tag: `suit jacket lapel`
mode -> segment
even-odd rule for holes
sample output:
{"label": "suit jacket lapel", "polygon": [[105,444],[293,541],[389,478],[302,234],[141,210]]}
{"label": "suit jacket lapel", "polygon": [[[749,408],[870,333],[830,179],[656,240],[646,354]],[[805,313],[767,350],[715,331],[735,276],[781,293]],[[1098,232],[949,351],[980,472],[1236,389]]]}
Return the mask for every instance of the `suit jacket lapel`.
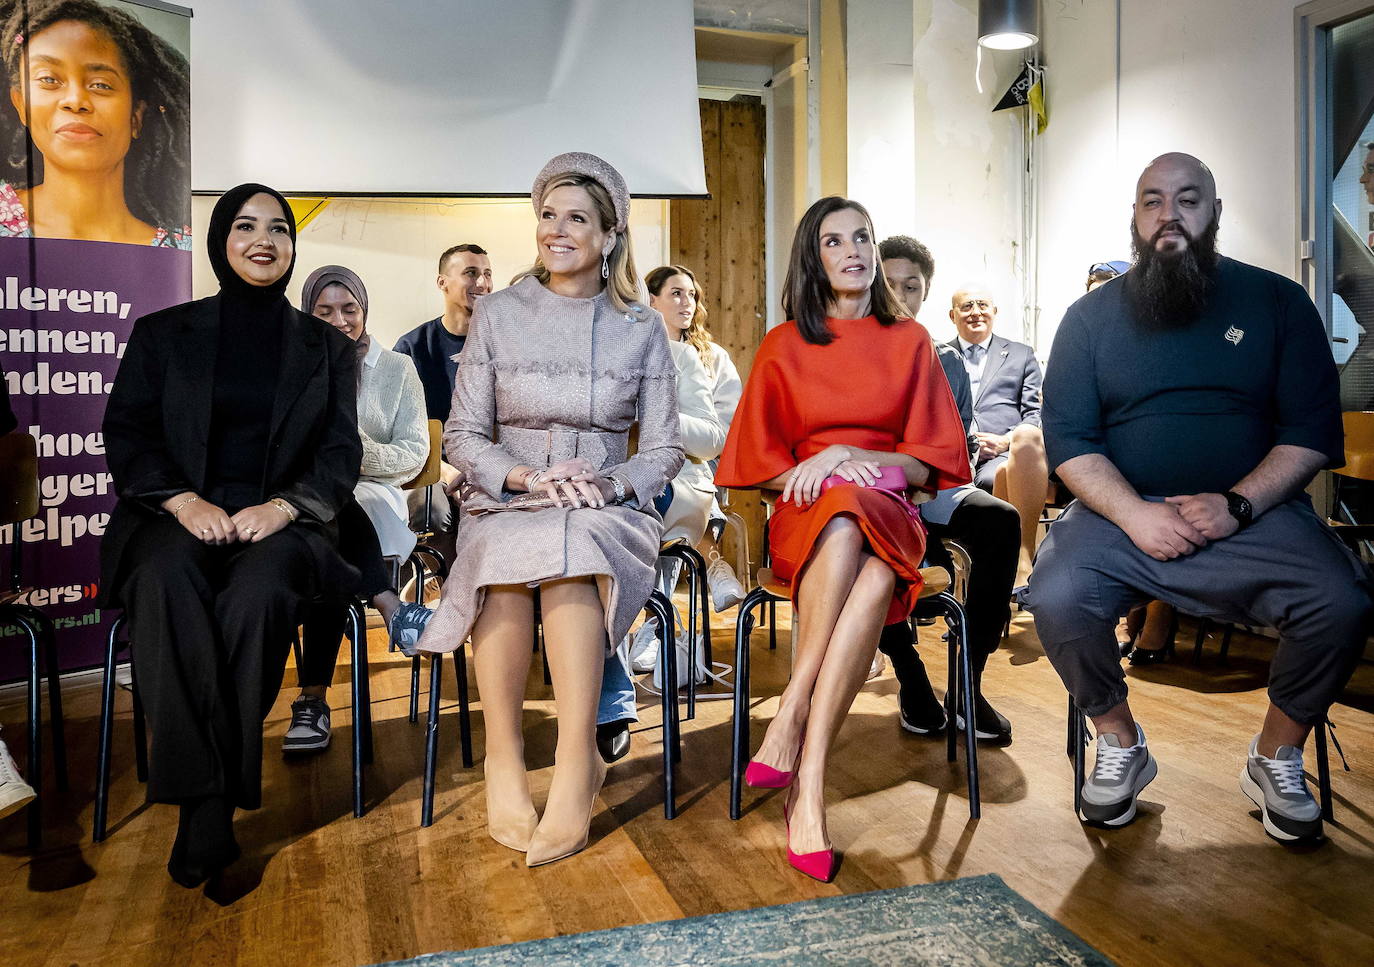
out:
{"label": "suit jacket lapel", "polygon": [[313,320],[292,309],[288,309],[284,318],[282,338],[282,359],[273,408],[270,441],[275,442],[291,409],[304,390],[311,377],[324,360],[324,339],[321,324],[314,324]]}
{"label": "suit jacket lapel", "polygon": [[979,402],[992,383],[993,379],[1008,357],[1010,345],[1008,341],[1001,337],[994,335],[989,341],[982,376],[979,387]]}

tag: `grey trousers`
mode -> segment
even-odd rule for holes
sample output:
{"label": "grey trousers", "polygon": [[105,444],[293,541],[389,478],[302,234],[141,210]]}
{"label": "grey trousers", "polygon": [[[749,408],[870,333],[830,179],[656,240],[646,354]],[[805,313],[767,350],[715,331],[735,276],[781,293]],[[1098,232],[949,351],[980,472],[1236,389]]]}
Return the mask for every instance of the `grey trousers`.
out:
{"label": "grey trousers", "polygon": [[1121,529],[1076,500],[1050,528],[1039,550],[1030,580],[1028,603],[1046,654],[1080,708],[1089,716],[1102,715],[1126,699],[1127,688],[1114,632],[1116,621],[1135,605],[1156,598],[1186,613],[1223,622],[1276,628],[1280,638],[1270,666],[1269,696],[1274,705],[1298,723],[1317,725],[1352,673],[1374,616],[1369,576],[1363,565],[1319,519],[1304,496],[1272,508],[1246,529],[1184,557],[1160,563],[1138,549]]}

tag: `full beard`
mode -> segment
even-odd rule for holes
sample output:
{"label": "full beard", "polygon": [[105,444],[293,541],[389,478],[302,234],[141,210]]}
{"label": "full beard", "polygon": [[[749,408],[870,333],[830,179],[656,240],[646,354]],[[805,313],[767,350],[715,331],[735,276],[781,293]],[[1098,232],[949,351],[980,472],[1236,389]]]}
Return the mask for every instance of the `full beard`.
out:
{"label": "full beard", "polygon": [[[1202,233],[1194,239],[1180,224],[1164,225],[1148,242],[1138,233],[1133,219],[1131,225],[1133,266],[1126,276],[1126,296],[1136,317],[1148,330],[1163,331],[1183,328],[1197,319],[1207,307],[1218,257],[1216,242],[1220,221],[1214,216]],[[1159,236],[1169,228],[1183,233],[1188,246],[1181,252],[1160,253],[1155,247]]]}

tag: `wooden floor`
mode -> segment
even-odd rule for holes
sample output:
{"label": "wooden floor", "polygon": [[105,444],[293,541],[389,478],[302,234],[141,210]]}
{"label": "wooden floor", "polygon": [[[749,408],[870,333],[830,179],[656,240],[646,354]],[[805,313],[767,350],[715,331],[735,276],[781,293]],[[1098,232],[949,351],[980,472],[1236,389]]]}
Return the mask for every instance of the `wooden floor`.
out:
{"label": "wooden floor", "polygon": [[[144,805],[134,775],[128,694],[119,695],[110,837],[102,846],[90,842],[98,694],[92,683],[66,690],[74,789],[53,803],[46,849],[35,857],[25,851],[23,814],[0,822],[0,961],[8,967],[84,965],[357,965],[455,949],[991,873],[1121,964],[1357,964],[1374,959],[1374,667],[1364,664],[1333,718],[1353,772],[1334,771],[1337,819],[1321,847],[1289,850],[1268,839],[1236,784],[1246,747],[1263,711],[1266,642],[1237,638],[1228,667],[1217,663],[1215,640],[1200,668],[1182,661],[1133,675],[1133,701],[1161,766],[1132,827],[1109,833],[1081,827],[1070,811],[1070,768],[1064,754],[1064,692],[1035,639],[1029,615],[1017,615],[1011,640],[990,662],[985,691],[1015,724],[1014,745],[981,751],[983,818],[969,822],[963,768],[945,764],[942,743],[901,733],[896,719],[896,684],[889,671],[863,689],[840,740],[832,771],[830,833],[844,860],[835,884],[807,881],[785,864],[780,797],[748,791],[743,820],[727,820],[729,702],[705,702],[684,730],[681,813],[673,823],[662,819],[656,706],[647,704],[632,754],[611,770],[584,854],[537,870],[485,836],[482,773],[460,768],[452,702],[446,703],[436,824],[418,828],[423,727],[405,721],[406,665],[373,641],[376,763],[369,773],[370,812],[358,821],[350,813],[347,687],[334,688],[336,747],[311,761],[284,763],[278,752],[291,694],[284,693],[267,725],[264,808],[238,819],[244,857],[210,893],[175,887],[163,869],[176,826],[173,807]],[[525,717],[537,801],[547,790],[555,726],[548,691],[535,674]],[[786,635],[771,655],[762,630],[754,637],[755,745],[786,674]],[[22,694],[10,691],[0,717],[16,755],[24,748]],[[931,673],[945,672],[934,628],[922,629]],[[729,628],[717,629],[717,658],[726,657]]]}

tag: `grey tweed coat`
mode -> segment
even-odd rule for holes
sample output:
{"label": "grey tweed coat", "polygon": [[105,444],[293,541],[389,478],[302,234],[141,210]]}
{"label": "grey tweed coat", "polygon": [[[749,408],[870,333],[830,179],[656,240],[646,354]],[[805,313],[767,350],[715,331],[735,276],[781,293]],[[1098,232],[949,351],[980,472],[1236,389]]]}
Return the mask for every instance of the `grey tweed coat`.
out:
{"label": "grey tweed coat", "polygon": [[[559,508],[465,516],[458,527],[455,557],[437,611],[418,643],[422,650],[447,653],[461,647],[481,609],[486,587],[494,585],[535,585],[562,577],[595,576],[605,612],[608,645],[621,641],[651,592],[663,525],[651,501],[679,471],[684,459],[679,437],[676,374],[659,313],[637,303],[628,314],[616,311],[604,292],[591,299],[564,298],[529,277],[508,288],[480,299],[460,361],[444,440],[447,454],[472,483],[492,498],[509,499],[503,483],[510,470],[520,464],[543,467],[577,455],[630,484],[635,495],[629,504],[602,508]],[[638,452],[628,456],[630,427],[638,422]]]}

